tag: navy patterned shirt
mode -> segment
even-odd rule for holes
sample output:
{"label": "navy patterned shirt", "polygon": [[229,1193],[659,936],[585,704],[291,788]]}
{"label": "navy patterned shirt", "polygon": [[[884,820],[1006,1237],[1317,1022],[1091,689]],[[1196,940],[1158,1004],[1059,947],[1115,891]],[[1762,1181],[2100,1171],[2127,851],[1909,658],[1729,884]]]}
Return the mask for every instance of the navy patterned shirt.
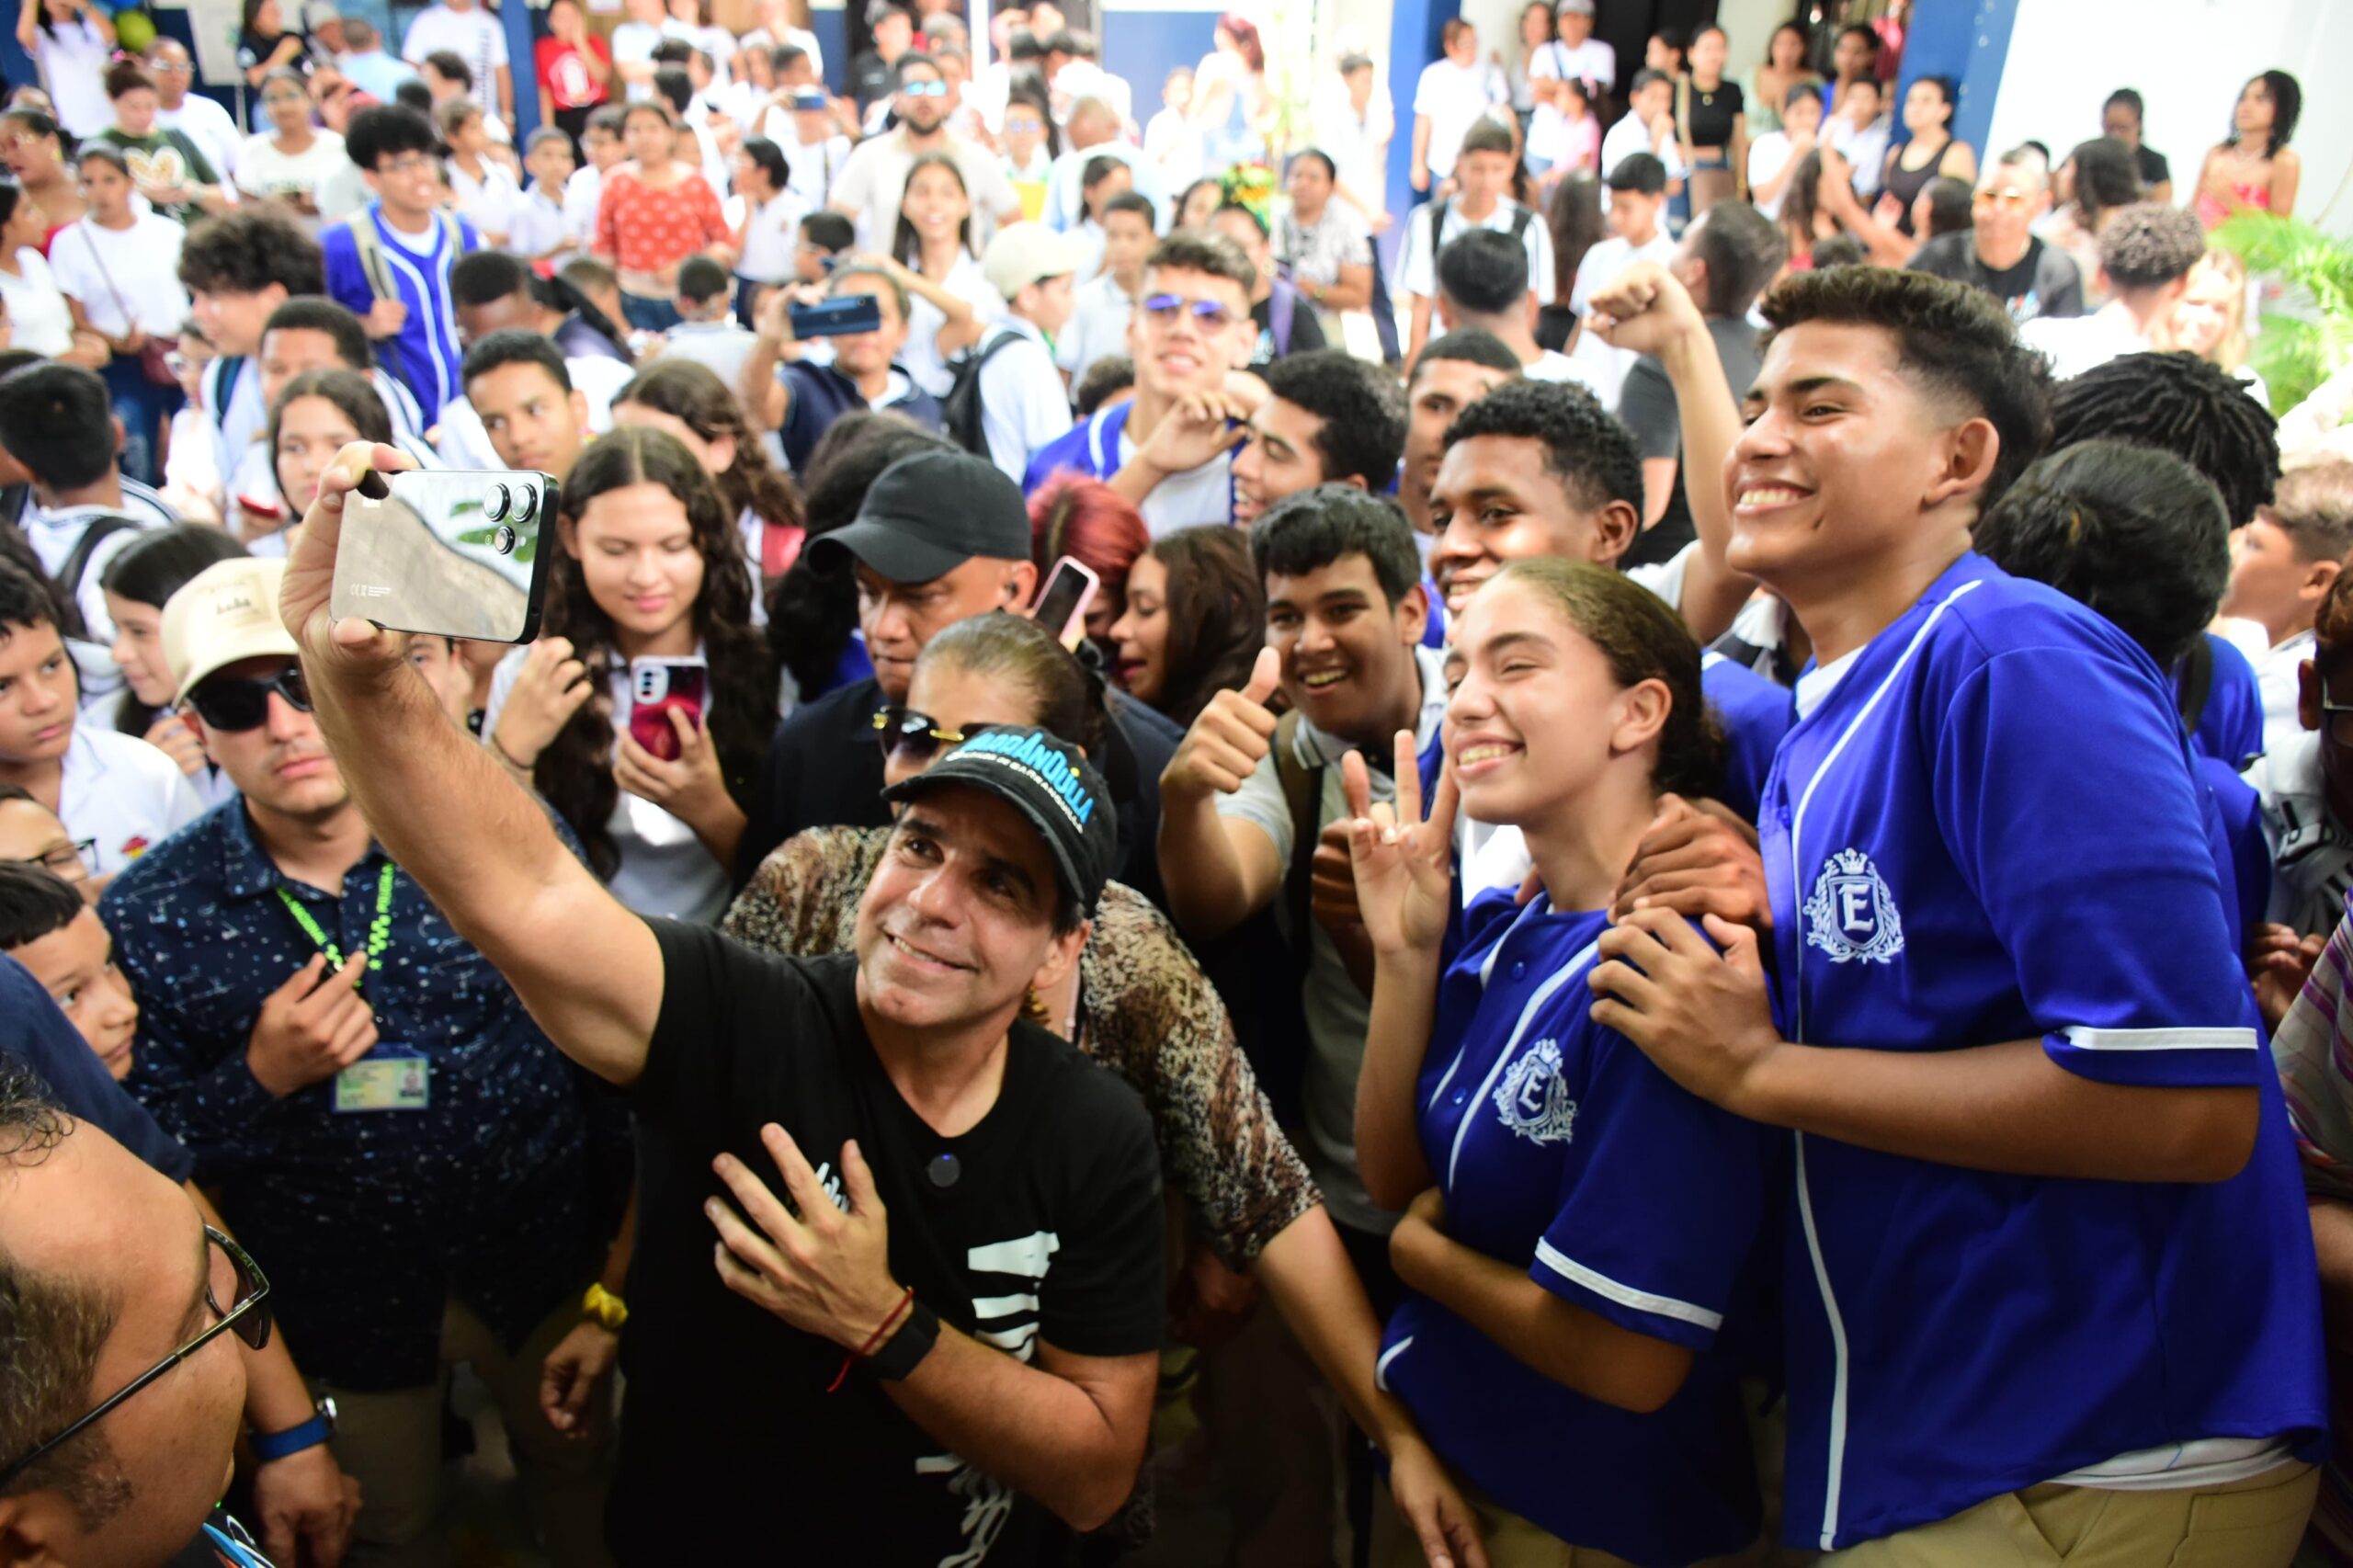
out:
{"label": "navy patterned shirt", "polygon": [[394,873],[388,943],[362,991],[376,1015],[380,1054],[422,1055],[431,1063],[426,1109],[336,1112],[332,1078],[277,1099],[248,1071],[245,1050],[263,1001],[317,951],[278,892],[286,889],[345,955],[365,950],[386,858],[375,846],[348,873],[338,897],[285,877],[256,843],[243,801],[231,800],[150,851],[112,882],[100,908],[142,1009],[131,1091],[195,1154],[197,1181],[216,1192],[222,1210],[273,1280],[272,1306],[307,1370],[333,1385],[364,1391],[419,1386],[436,1377],[445,1301],[462,1300],[511,1347],[599,1267],[628,1179],[628,1131],[620,1102],[560,1055],[492,964],[457,934],[405,873]]}

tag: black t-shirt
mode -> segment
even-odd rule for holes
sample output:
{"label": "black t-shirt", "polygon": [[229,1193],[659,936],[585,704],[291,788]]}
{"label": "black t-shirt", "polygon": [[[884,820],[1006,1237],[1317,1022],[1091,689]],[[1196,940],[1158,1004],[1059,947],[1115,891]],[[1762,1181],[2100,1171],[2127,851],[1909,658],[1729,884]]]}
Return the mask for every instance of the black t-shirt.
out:
{"label": "black t-shirt", "polygon": [[[813,826],[887,826],[892,815],[880,796],[884,785],[884,761],[872,720],[886,704],[878,682],[870,676],[799,707],[778,729],[751,798],[735,868],[738,884],[747,881],[772,849],[795,834]],[[1113,876],[1165,909],[1165,896],[1157,866],[1158,782],[1184,733],[1172,721],[1121,693],[1111,693],[1113,733],[1096,761],[1112,792],[1119,848]],[[935,714],[952,724],[961,715]]]}
{"label": "black t-shirt", "polygon": [[[788,1131],[833,1192],[845,1141],[857,1139],[888,1213],[891,1268],[944,1324],[1032,1360],[1037,1339],[1075,1355],[1114,1358],[1155,1350],[1163,1328],[1162,1199],[1152,1123],[1137,1094],[1119,1077],[1027,1021],[1013,1026],[998,1100],[974,1129],[952,1140],[934,1132],[899,1096],[867,1038],[856,1006],[854,955],[800,960],[753,950],[702,926],[654,920],[665,967],[664,998],[644,1071],[631,1091],[639,1126],[640,1220],[622,1360],[630,1389],[607,1525],[616,1559],[631,1565],[752,1562],[897,1566],[1028,1562],[1044,1512],[965,1464],[899,1411],[878,1379],[861,1369],[825,1394],[844,1358],[839,1346],[790,1327],[721,1283],[704,1200],[723,1191],[710,1165],[720,1151],[734,1153],[781,1196],[784,1186],[757,1133],[771,1119]],[[955,1155],[960,1178],[943,1188],[926,1173],[943,1153]]]}
{"label": "black t-shirt", "polygon": [[285,67],[307,74],[311,69],[307,36],[300,32],[264,33],[251,29],[240,29],[237,40],[236,62],[241,70],[249,70],[268,62],[285,39],[290,36],[303,40],[306,47],[295,52],[285,63]]}
{"label": "black t-shirt", "polygon": [[[1644,355],[1631,368],[1621,391],[1618,415],[1633,433],[1643,460],[1681,458],[1679,410],[1675,392],[1660,360]],[[1665,562],[1697,536],[1686,493],[1686,473],[1680,462],[1666,508],[1656,524],[1640,533],[1620,562],[1621,566]],[[1736,403],[1745,397],[1761,367],[1755,327],[1744,317],[1709,317],[1707,324]]]}
{"label": "black t-shirt", "polygon": [[1726,79],[1712,90],[1701,89],[1688,78],[1677,86],[1690,140],[1695,147],[1729,149],[1735,118],[1745,112],[1745,96],[1739,85]]}
{"label": "black t-shirt", "polygon": [[877,100],[891,96],[894,89],[895,68],[874,51],[868,50],[855,56],[849,64],[848,78],[852,97],[862,114]]}
{"label": "black t-shirt", "polygon": [[2002,301],[2017,324],[2042,317],[2071,318],[2083,313],[2082,281],[2075,262],[2067,254],[2031,236],[2018,263],[1998,270],[1988,267],[1979,255],[1972,230],[1939,236],[1922,246],[1908,264],[1910,268],[1972,286]]}
{"label": "black t-shirt", "polygon": [[1311,301],[1279,279],[1273,288],[1290,291],[1292,302],[1287,341],[1279,343],[1274,333],[1274,293],[1252,305],[1251,315],[1259,331],[1248,369],[1261,370],[1284,355],[1324,349],[1328,344]]}
{"label": "black t-shirt", "polygon": [[2143,143],[2134,150],[2139,177],[2144,187],[2169,182],[2170,175],[2168,161],[2165,156]]}

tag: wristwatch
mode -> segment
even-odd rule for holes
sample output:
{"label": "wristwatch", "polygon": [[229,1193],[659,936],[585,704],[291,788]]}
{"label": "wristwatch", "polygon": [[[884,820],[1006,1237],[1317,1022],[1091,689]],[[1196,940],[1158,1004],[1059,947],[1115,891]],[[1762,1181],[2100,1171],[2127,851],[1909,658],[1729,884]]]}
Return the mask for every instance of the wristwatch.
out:
{"label": "wristwatch", "polygon": [[328,1441],[335,1435],[337,1414],[333,1398],[322,1397],[315,1403],[313,1415],[308,1420],[290,1428],[272,1434],[250,1434],[249,1446],[257,1463],[269,1463]]}
{"label": "wristwatch", "polygon": [[878,1377],[890,1381],[901,1381],[912,1374],[936,1344],[939,1329],[938,1315],[917,1300],[912,1303],[905,1320],[888,1340],[867,1357],[867,1363]]}

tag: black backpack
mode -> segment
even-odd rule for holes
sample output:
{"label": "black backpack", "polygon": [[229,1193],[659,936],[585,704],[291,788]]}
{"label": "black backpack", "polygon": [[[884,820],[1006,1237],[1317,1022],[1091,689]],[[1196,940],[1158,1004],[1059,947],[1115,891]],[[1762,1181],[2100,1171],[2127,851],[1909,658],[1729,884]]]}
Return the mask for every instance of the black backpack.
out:
{"label": "black backpack", "polygon": [[983,426],[982,371],[994,357],[1011,343],[1023,340],[1023,334],[1006,329],[961,355],[951,362],[952,384],[941,403],[944,433],[966,450],[986,460],[991,454]]}

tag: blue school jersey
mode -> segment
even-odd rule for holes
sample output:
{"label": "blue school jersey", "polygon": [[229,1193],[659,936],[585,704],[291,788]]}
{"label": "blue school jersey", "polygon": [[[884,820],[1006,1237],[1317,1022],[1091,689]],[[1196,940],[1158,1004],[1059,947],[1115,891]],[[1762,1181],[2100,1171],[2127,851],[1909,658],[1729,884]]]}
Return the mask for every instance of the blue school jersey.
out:
{"label": "blue school jersey", "polygon": [[1779,964],[1778,1019],[1787,1039],[1831,1047],[1927,1052],[2038,1037],[2057,1065],[2098,1081],[2161,1086],[2254,1085],[2262,1105],[2257,1147],[2238,1176],[2206,1186],[2040,1179],[1959,1169],[1797,1134],[1783,1301],[1790,1424],[1784,1494],[1788,1540],[1827,1550],[1879,1538],[2106,1461],[2206,1439],[2285,1437],[2313,1458],[2325,1408],[2313,1247],[2279,1084],[2261,1042],[2170,689],[2143,653],[2091,610],[1969,554],[1862,650],[1787,733],[1767,789],[1760,827]]}
{"label": "blue school jersey", "polygon": [[1726,741],[1724,779],[1717,798],[1753,823],[1776,750],[1794,718],[1790,691],[1753,670],[1711,650],[1702,655],[1702,690],[1710,706],[1717,711]]}
{"label": "blue school jersey", "polygon": [[372,223],[381,256],[383,278],[407,309],[400,333],[375,345],[380,362],[414,395],[426,427],[437,423],[441,406],[464,395],[460,370],[462,358],[449,279],[457,255],[481,247],[480,236],[464,220],[436,214],[429,251],[415,252],[382,221],[381,204],[373,202],[347,222],[326,224],[320,233],[328,295],[364,318],[378,296],[360,258],[352,223]]}
{"label": "blue school jersey", "polygon": [[1760,1517],[1747,1437],[1720,1329],[1741,1313],[1779,1139],[1679,1089],[1626,1039],[1590,1022],[1587,981],[1605,913],[1554,913],[1540,897],[1522,910],[1499,891],[1473,903],[1465,948],[1444,973],[1419,1089],[1421,1145],[1446,1199],[1446,1231],[1463,1244],[1521,1267],[1561,1299],[1631,1330],[1693,1350],[1688,1379],[1661,1411],[1641,1415],[1586,1398],[1543,1376],[1449,1311],[1410,1292],[1386,1326],[1380,1380],[1404,1401],[1438,1453],[1500,1504],[1570,1543],[1659,1568],[1737,1551],[1755,1536]]}
{"label": "blue school jersey", "polygon": [[[2193,749],[2235,771],[2242,769],[2263,750],[2263,703],[2257,676],[2245,654],[2227,640],[2210,632],[2204,634],[2212,660],[2208,693],[2190,741]],[[2174,689],[2181,690],[2187,669],[2175,672]]]}

